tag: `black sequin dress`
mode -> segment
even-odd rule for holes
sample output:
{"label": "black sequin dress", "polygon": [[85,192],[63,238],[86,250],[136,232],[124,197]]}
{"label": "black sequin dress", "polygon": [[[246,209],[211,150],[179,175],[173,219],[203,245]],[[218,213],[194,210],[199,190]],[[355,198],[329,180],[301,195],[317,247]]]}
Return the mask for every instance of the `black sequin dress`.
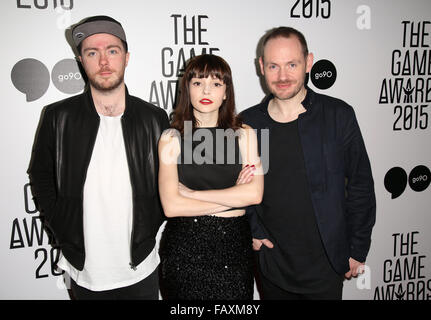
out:
{"label": "black sequin dress", "polygon": [[[253,265],[252,238],[249,225],[246,216],[224,218],[213,216],[197,216],[169,218],[165,227],[160,244],[161,268],[160,289],[164,299],[197,300],[236,300],[253,299]],[[213,128],[201,128],[194,131],[194,137],[196,141],[192,141],[187,137],[181,141],[181,160],[178,166],[179,181],[193,190],[221,189],[233,186],[242,168],[237,138],[223,136],[224,130]],[[185,157],[191,151],[200,151],[190,158]]]}

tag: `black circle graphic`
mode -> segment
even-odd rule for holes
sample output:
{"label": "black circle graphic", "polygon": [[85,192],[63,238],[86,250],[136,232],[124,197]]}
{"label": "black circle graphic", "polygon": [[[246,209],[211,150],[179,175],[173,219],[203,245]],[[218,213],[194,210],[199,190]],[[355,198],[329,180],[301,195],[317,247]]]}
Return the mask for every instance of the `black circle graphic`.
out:
{"label": "black circle graphic", "polygon": [[328,60],[323,59],[316,62],[313,66],[310,72],[310,78],[314,86],[320,89],[325,90],[333,86],[336,80],[337,72],[334,64]]}
{"label": "black circle graphic", "polygon": [[390,194],[391,192],[391,198],[394,199],[400,196],[404,191],[407,185],[407,174],[403,168],[399,167],[392,167],[386,174],[384,180],[384,185],[386,189]]}
{"label": "black circle graphic", "polygon": [[408,178],[410,188],[415,191],[418,192],[424,191],[429,186],[430,182],[431,174],[429,168],[423,165],[419,165],[412,169],[412,170],[409,175],[409,180]]}

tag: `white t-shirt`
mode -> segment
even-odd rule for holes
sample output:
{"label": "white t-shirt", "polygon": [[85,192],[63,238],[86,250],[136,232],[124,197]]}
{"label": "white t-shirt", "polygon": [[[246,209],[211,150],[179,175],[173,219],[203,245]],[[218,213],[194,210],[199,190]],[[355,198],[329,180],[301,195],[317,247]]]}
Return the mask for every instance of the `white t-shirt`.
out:
{"label": "white t-shirt", "polygon": [[133,270],[130,266],[131,258],[131,237],[133,217],[132,192],[121,123],[121,116],[113,117],[100,115],[100,124],[87,173],[84,189],[83,211],[84,217],[84,240],[86,257],[83,271],[76,270],[63,256],[58,263],[58,267],[68,272],[71,278],[79,285],[93,291],[103,291],[128,286],[138,282],[150,275],[156,268],[160,260],[158,253],[155,247],[148,257]]}

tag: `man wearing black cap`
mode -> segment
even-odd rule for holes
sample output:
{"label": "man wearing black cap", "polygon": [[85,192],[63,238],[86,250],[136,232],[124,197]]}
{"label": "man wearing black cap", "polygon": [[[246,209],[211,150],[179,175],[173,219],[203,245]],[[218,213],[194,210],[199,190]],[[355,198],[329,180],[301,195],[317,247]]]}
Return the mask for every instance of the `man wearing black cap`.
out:
{"label": "man wearing black cap", "polygon": [[47,227],[53,234],[62,252],[58,266],[70,275],[72,295],[77,299],[158,299],[158,280],[157,269],[159,257],[155,247],[155,237],[164,218],[158,196],[157,175],[158,171],[157,144],[162,131],[169,126],[167,115],[163,110],[129,94],[124,82],[124,72],[129,59],[126,36],[120,23],[108,16],[97,16],[83,20],[72,29],[72,37],[90,85],[82,94],[51,104],[45,108],[33,149],[32,158],[28,171],[35,201]]}

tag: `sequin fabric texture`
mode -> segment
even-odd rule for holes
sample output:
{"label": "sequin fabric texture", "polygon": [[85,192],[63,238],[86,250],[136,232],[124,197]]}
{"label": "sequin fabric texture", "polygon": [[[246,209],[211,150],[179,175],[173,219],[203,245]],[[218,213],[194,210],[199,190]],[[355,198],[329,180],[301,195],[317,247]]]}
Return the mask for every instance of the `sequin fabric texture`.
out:
{"label": "sequin fabric texture", "polygon": [[249,224],[246,216],[225,218],[213,216],[202,216],[200,217],[182,217],[169,219],[164,230],[160,244],[161,266],[160,290],[164,299],[195,300],[238,300],[253,299],[253,264],[252,239]]}

